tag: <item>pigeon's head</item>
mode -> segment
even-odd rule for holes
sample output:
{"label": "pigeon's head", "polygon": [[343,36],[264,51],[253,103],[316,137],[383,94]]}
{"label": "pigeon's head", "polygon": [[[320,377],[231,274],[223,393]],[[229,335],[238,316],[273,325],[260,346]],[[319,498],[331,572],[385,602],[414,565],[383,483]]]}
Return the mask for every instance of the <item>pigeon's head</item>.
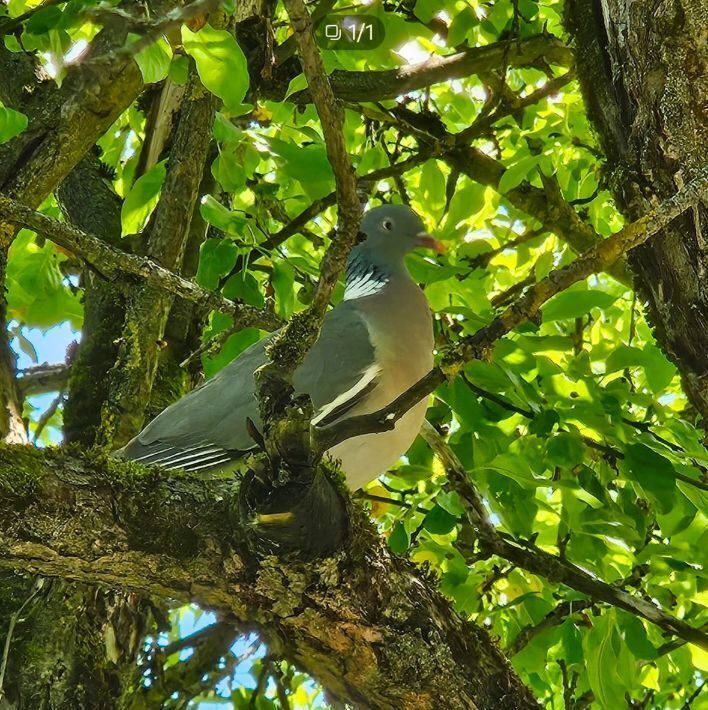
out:
{"label": "pigeon's head", "polygon": [[420,217],[410,208],[404,205],[386,205],[372,209],[364,214],[361,223],[361,231],[367,236],[362,245],[370,259],[382,265],[389,264],[393,266],[402,265],[404,256],[417,247],[423,247],[440,252],[444,250],[443,245],[428,233]]}

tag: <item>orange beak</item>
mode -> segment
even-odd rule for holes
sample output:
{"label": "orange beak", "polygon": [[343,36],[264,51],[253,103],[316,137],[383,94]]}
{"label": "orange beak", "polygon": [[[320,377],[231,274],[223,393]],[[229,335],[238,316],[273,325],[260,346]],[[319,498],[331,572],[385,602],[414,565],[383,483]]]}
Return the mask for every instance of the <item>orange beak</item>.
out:
{"label": "orange beak", "polygon": [[421,232],[416,235],[416,245],[433,250],[440,255],[446,251],[445,245],[427,232]]}

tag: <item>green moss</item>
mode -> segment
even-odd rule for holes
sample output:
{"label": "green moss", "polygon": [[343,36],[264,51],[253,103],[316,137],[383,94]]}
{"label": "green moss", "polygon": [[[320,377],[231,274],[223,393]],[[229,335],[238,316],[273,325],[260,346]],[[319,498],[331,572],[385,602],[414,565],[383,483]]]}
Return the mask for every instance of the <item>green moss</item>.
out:
{"label": "green moss", "polygon": [[20,445],[6,445],[0,444],[0,488],[3,498],[10,498],[16,500],[20,500],[33,497],[46,471],[45,456],[41,451],[32,447]]}

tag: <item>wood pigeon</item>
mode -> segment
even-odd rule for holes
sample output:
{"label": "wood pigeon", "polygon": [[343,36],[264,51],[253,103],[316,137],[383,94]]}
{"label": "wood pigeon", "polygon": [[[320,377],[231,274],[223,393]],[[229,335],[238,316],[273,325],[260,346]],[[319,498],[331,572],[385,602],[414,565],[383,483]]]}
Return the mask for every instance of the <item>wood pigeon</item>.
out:
{"label": "wood pigeon", "polygon": [[[309,393],[316,412],[313,423],[323,428],[345,417],[369,413],[386,406],[428,372],[433,364],[433,334],[431,313],[424,294],[410,276],[403,261],[406,254],[420,245],[441,251],[441,244],[426,232],[420,217],[407,206],[385,205],[365,213],[360,228],[367,238],[352,250],[347,264],[344,299],[325,316],[320,336],[293,376],[296,393]],[[230,470],[236,467],[237,460],[256,446],[247,429],[247,418],[261,426],[253,372],[267,361],[266,338],[248,348],[220,372],[164,410],[117,454],[144,464],[158,464],[171,469],[181,468],[190,471]],[[425,398],[403,416],[392,431],[364,435],[344,441],[327,452],[341,463],[348,484],[354,491],[383,473],[410,447],[422,425],[427,404]]]}

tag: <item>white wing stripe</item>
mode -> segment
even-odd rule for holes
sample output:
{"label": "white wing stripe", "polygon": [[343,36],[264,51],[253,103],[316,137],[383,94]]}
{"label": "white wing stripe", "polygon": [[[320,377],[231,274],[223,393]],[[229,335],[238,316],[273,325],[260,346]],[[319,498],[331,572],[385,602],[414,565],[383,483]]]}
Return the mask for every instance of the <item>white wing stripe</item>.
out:
{"label": "white wing stripe", "polygon": [[189,467],[185,467],[185,471],[194,472],[206,468],[211,468],[219,465],[225,463],[227,463],[233,460],[231,457],[225,457],[215,461],[211,461],[200,465],[190,465]]}
{"label": "white wing stripe", "polygon": [[333,411],[349,400],[354,398],[359,393],[371,384],[380,373],[382,368],[376,363],[367,368],[364,372],[361,377],[352,387],[336,397],[336,398],[321,408],[318,413],[312,420],[312,424],[316,425]]}
{"label": "white wing stripe", "polygon": [[200,459],[215,454],[223,455],[224,451],[221,447],[211,446],[213,447],[207,447],[188,449],[178,451],[172,455],[160,460],[161,465],[167,466],[172,464],[188,462],[193,459]]}

